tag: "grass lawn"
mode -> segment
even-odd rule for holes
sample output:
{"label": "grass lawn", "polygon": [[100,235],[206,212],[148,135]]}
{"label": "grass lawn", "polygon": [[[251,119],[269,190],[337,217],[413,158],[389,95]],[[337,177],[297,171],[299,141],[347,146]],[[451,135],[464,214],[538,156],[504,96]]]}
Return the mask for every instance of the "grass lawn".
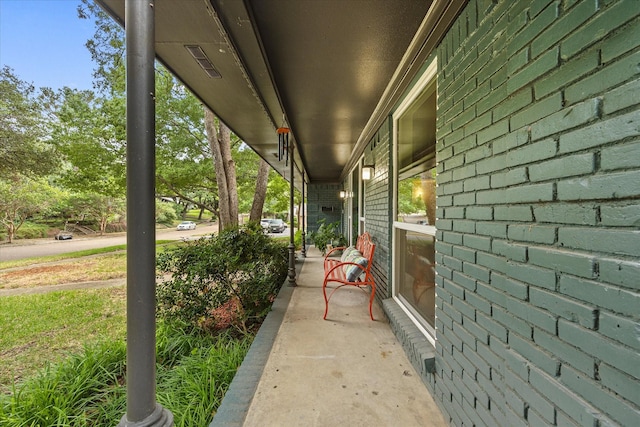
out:
{"label": "grass lawn", "polygon": [[[126,291],[124,286],[109,288],[54,292],[42,294],[0,297],[0,388],[0,393],[10,389],[14,381],[31,375],[51,362],[56,363],[70,353],[80,349],[86,344],[102,340],[124,339],[126,330]],[[8,262],[0,262],[0,289],[33,288],[31,287],[117,278],[124,278],[126,274],[126,259],[125,244],[98,249],[81,251],[60,255]],[[171,241],[158,241],[158,252],[182,243]]]}
{"label": "grass lawn", "polygon": [[37,264],[33,266],[4,272],[0,270],[0,289],[28,288],[78,282],[104,280],[126,277],[126,253],[121,253],[92,257],[87,257],[80,262],[76,259],[44,264]]}
{"label": "grass lawn", "polygon": [[86,344],[103,340],[124,339],[126,330],[125,290],[123,286],[113,288],[57,292],[43,294],[0,297],[0,386],[1,392],[10,391],[14,381],[30,376],[50,363],[56,363],[62,360],[71,352],[77,352]]}

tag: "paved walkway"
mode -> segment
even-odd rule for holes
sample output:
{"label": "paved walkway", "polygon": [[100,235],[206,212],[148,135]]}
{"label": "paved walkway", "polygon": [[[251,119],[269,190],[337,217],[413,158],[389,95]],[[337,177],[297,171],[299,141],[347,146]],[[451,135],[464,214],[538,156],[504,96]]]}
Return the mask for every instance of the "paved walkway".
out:
{"label": "paved walkway", "polygon": [[321,287],[323,275],[322,257],[318,251],[311,248],[298,276],[296,288],[285,285],[228,392],[211,426],[358,426],[447,426],[436,405],[407,358],[392,332],[380,308],[374,307],[375,322],[368,317],[368,294],[356,288],[343,288],[335,293],[330,303],[328,319],[323,321],[324,304]]}

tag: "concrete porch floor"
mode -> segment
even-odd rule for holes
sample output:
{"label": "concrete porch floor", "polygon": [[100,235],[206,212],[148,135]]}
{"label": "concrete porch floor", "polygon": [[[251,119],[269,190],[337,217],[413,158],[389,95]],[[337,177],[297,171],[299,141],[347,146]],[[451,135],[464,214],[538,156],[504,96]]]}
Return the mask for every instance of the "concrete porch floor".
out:
{"label": "concrete porch floor", "polygon": [[447,426],[438,408],[394,336],[380,307],[374,303],[374,321],[370,320],[368,312],[368,294],[356,288],[344,287],[336,292],[330,302],[327,320],[323,320],[324,302],[322,294],[323,258],[317,249],[310,247],[297,275],[297,288],[285,284],[226,395],[211,425],[218,426]]}

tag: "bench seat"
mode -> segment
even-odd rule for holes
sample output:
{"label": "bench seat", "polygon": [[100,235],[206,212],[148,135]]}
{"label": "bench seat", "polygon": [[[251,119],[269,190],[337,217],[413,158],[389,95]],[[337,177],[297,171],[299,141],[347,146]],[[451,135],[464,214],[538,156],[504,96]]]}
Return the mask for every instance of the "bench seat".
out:
{"label": "bench seat", "polygon": [[[375,295],[375,282],[371,271],[371,267],[375,250],[375,245],[372,241],[369,233],[365,233],[359,236],[355,247],[343,247],[335,248],[328,252],[324,260],[324,271],[323,292],[325,303],[325,310],[323,318],[326,320],[329,301],[335,292],[343,286],[355,286],[361,289],[365,287],[371,287],[369,302],[369,311],[371,319],[375,320],[372,313],[372,306]],[[327,288],[329,283],[340,283],[337,287],[333,288],[327,297]],[[337,258],[333,256],[337,250],[342,250],[343,254],[341,258]]]}

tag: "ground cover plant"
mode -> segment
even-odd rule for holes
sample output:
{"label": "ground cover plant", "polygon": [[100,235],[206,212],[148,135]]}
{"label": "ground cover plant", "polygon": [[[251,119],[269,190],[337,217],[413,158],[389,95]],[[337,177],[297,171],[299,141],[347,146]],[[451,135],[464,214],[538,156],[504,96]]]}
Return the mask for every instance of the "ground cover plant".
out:
{"label": "ground cover plant", "polygon": [[[9,427],[28,426],[115,426],[126,410],[125,366],[126,346],[124,340],[112,340],[88,346],[56,365],[52,365],[13,390],[13,394],[0,397],[0,425]],[[239,339],[226,333],[214,335],[195,332],[187,325],[175,323],[159,323],[157,338],[157,394],[159,403],[174,413],[175,426],[203,426],[210,422],[228,387],[251,344],[252,336],[247,335]]]}

